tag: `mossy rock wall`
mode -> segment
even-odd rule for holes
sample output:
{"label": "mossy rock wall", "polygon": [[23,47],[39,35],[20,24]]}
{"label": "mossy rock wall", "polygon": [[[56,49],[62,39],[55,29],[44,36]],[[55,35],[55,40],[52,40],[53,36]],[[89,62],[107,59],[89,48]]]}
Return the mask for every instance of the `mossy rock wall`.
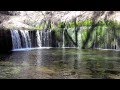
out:
{"label": "mossy rock wall", "polygon": [[[119,49],[120,45],[120,24],[114,21],[99,21],[93,29],[92,25],[93,26],[91,21],[87,20],[88,21],[80,22],[76,22],[77,24],[77,26],[75,29],[75,27],[73,22],[69,23],[71,22],[65,24],[65,27],[64,25],[63,27],[64,23],[60,23],[58,28],[55,31],[56,35],[56,39],[61,45],[63,42],[63,30],[66,30],[68,34],[64,33],[65,37],[64,35],[65,41],[64,39],[65,43],[65,47],[72,47],[72,46],[76,47],[75,43],[77,43],[78,46],[77,47],[82,48],[95,48],[112,49]],[[76,38],[75,38],[76,36],[75,35],[76,29],[77,28],[77,32],[77,42],[76,42]]]}

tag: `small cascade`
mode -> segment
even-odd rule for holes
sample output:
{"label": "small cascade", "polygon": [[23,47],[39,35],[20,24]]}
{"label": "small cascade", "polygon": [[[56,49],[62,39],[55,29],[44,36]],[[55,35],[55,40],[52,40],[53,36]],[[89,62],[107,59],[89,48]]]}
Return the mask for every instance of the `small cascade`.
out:
{"label": "small cascade", "polygon": [[63,31],[63,36],[62,34],[63,43],[62,47],[65,47],[64,41],[65,43],[64,33],[64,29]]}
{"label": "small cascade", "polygon": [[41,42],[42,35],[40,31],[38,29],[36,32],[37,41],[37,45],[38,47],[42,47],[42,40]]}
{"label": "small cascade", "polygon": [[19,36],[18,30],[11,30],[11,34],[12,40],[13,49],[17,49],[22,48],[21,43],[20,34]]}
{"label": "small cascade", "polygon": [[35,31],[23,30],[11,30],[11,35],[12,39],[13,49],[29,48],[38,47],[51,47],[52,46],[51,43],[52,39],[51,41],[51,30],[43,31],[35,30],[37,31],[33,30]]}
{"label": "small cascade", "polygon": [[83,28],[79,28],[78,33],[79,33],[77,37],[78,39],[78,47],[77,48],[81,49],[82,47],[82,36]]}
{"label": "small cascade", "polygon": [[46,41],[48,48],[50,46],[49,43],[49,31],[45,33],[47,33],[46,37],[47,35],[47,41]]}
{"label": "small cascade", "polygon": [[41,31],[42,35],[41,34],[42,43],[42,47],[51,47],[51,43],[50,45],[51,41],[51,30],[46,30],[48,31]]}
{"label": "small cascade", "polygon": [[31,42],[28,30],[19,30],[21,35],[22,48],[31,48]]}
{"label": "small cascade", "polygon": [[42,46],[45,47],[48,45],[46,44],[47,38],[46,31],[43,31],[42,34],[42,43],[43,41]]}
{"label": "small cascade", "polygon": [[47,36],[48,40],[48,46],[51,47],[52,46],[51,43],[52,42],[51,35],[51,31],[50,29],[47,33],[48,38]]}
{"label": "small cascade", "polygon": [[29,35],[29,31],[27,30],[25,30],[26,38],[27,38],[27,42],[28,46],[27,44],[28,48],[31,48],[31,40]]}

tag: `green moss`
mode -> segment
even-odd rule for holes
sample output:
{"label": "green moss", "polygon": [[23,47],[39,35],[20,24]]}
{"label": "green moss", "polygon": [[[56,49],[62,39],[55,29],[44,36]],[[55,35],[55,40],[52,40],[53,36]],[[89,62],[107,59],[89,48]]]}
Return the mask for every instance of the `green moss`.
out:
{"label": "green moss", "polygon": [[51,26],[51,30],[55,30],[57,28],[56,25],[55,26],[52,22]]}
{"label": "green moss", "polygon": [[52,30],[55,32],[56,39],[59,41],[61,41],[62,29],[61,28],[57,28]]}
{"label": "green moss", "polygon": [[36,30],[44,30],[43,26],[37,26],[33,29]]}
{"label": "green moss", "polygon": [[75,28],[75,23],[74,22],[70,22],[69,24],[69,28]]}
{"label": "green moss", "polygon": [[76,27],[87,26],[91,26],[93,22],[91,21],[93,20],[87,20],[83,21],[76,21],[76,25],[75,23],[75,22],[72,21],[65,24],[69,27],[67,28],[75,28],[75,25]]}
{"label": "green moss", "polygon": [[82,23],[82,26],[91,26],[93,24],[92,20],[86,20],[80,23]]}
{"label": "green moss", "polygon": [[65,23],[64,22],[60,22],[58,25],[58,28],[65,28]]}
{"label": "green moss", "polygon": [[[118,39],[120,30],[120,24],[118,22],[114,21],[99,21],[97,25],[92,32],[89,31],[90,29],[86,31],[87,30],[83,30],[82,37],[82,42],[83,40],[82,44],[83,43],[88,39],[87,35],[89,35],[86,33],[90,32],[91,35],[92,33],[91,38],[90,36],[87,44],[89,45],[86,45],[86,48],[89,48],[87,47],[91,48],[93,44],[97,45],[97,47],[106,48],[106,47],[109,48],[113,47],[115,42],[118,41],[115,39]],[[117,41],[114,41],[115,40]]]}

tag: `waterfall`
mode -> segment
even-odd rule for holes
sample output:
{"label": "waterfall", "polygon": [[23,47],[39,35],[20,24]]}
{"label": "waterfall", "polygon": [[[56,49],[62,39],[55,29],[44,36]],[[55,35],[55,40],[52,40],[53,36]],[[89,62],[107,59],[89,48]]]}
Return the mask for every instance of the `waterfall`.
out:
{"label": "waterfall", "polygon": [[[51,45],[52,41],[51,37],[52,39],[51,34],[51,29],[48,34],[49,34],[49,40],[48,40],[49,42],[49,46],[53,46]],[[54,43],[55,43],[55,42],[54,41]]]}
{"label": "waterfall", "polygon": [[63,31],[63,36],[62,34],[63,43],[62,47],[65,47],[64,40],[64,29]]}
{"label": "waterfall", "polygon": [[42,47],[45,46],[45,32],[42,32]]}
{"label": "waterfall", "polygon": [[31,42],[28,30],[20,30],[21,38],[22,44],[23,46],[21,47],[26,48],[30,48],[31,46]]}
{"label": "waterfall", "polygon": [[13,49],[27,48],[30,48],[31,46],[31,42],[28,30],[11,30],[11,35],[12,39]]}
{"label": "waterfall", "polygon": [[11,35],[12,39],[13,49],[29,48],[38,47],[51,47],[51,30],[43,31],[35,30],[37,31],[33,30],[35,31],[23,30],[11,30]]}
{"label": "waterfall", "polygon": [[51,30],[46,30],[48,31],[41,31],[42,35],[41,36],[42,43],[42,47],[51,47],[50,42],[51,44]]}
{"label": "waterfall", "polygon": [[12,40],[13,49],[17,49],[22,48],[21,43],[20,36],[18,32],[18,30],[11,30],[11,34]]}
{"label": "waterfall", "polygon": [[42,35],[40,31],[38,29],[36,33],[37,39],[37,45],[38,47],[42,47],[42,45],[41,41]]}
{"label": "waterfall", "polygon": [[31,40],[29,35],[29,31],[27,30],[25,31],[27,40],[28,44],[27,42],[29,48],[31,48]]}
{"label": "waterfall", "polygon": [[81,49],[82,47],[82,37],[83,27],[81,27],[80,29],[79,27],[78,33],[79,33],[77,37],[78,39],[78,47],[77,48]]}
{"label": "waterfall", "polygon": [[47,43],[46,41],[48,48],[49,46],[49,31],[45,33],[47,33]]}
{"label": "waterfall", "polygon": [[51,47],[51,31],[50,29],[47,33],[47,37],[48,39],[47,38],[48,46],[49,47]]}

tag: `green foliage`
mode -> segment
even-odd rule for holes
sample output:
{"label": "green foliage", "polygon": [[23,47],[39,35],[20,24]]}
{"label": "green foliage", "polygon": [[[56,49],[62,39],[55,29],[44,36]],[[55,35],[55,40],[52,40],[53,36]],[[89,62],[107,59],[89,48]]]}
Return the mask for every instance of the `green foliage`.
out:
{"label": "green foliage", "polygon": [[38,26],[34,27],[34,30],[44,30],[44,27],[42,26]]}
{"label": "green foliage", "polygon": [[86,41],[87,37],[88,30],[84,30],[82,33],[82,42],[84,43]]}
{"label": "green foliage", "polygon": [[93,20],[86,20],[80,23],[82,23],[82,26],[91,26],[93,22],[91,21]]}
{"label": "green foliage", "polygon": [[57,28],[52,22],[51,25],[51,30],[56,29]]}
{"label": "green foliage", "polygon": [[44,23],[41,24],[34,27],[34,30],[44,30],[45,29],[47,25]]}
{"label": "green foliage", "polygon": [[[92,23],[92,20],[87,20],[83,21],[77,21],[76,23],[76,27],[87,26],[87,27],[92,25],[93,21]],[[67,23],[69,28],[75,28],[75,22],[72,21],[72,22]]]}
{"label": "green foliage", "polygon": [[75,28],[75,22],[70,22],[69,24],[69,28]]}
{"label": "green foliage", "polygon": [[[94,45],[95,43],[95,46],[101,48],[99,47],[104,48],[108,47],[107,48],[113,47],[116,43],[114,42],[118,41],[115,39],[118,39],[119,35],[118,33],[120,32],[120,24],[118,22],[114,21],[99,21],[97,24],[97,25],[91,33],[90,29],[88,30],[83,30],[82,35],[82,43],[86,42],[87,38],[88,40],[88,42],[85,48],[92,48]],[[88,33],[91,34],[91,37],[88,37]],[[86,23],[83,24],[86,25]],[[115,40],[117,41],[114,41]]]}
{"label": "green foliage", "polygon": [[98,24],[100,26],[106,26],[107,23],[106,22],[102,20],[103,21],[99,21]]}
{"label": "green foliage", "polygon": [[[86,27],[85,29],[83,28],[85,30],[79,30],[80,32],[78,34],[78,43],[80,44],[82,44],[77,46],[83,47],[81,45],[85,45],[82,43],[88,42],[86,46],[86,48],[92,48],[95,44],[98,47],[105,48],[106,46],[113,47],[115,44],[115,39],[117,42],[117,38],[120,37],[120,23],[119,23],[115,21],[108,21],[102,20],[98,22],[96,27],[94,29],[93,27],[93,31],[89,31],[92,29],[90,27],[93,25],[93,21],[90,19],[88,20],[82,21],[78,21],[75,23],[74,21],[68,22],[60,22],[57,26],[51,23],[51,29],[55,31],[56,39],[61,42],[62,42],[62,33],[63,29],[65,29],[66,28],[69,35],[72,39],[74,42],[75,40],[75,26],[76,28],[79,27]],[[40,26],[36,26],[35,29],[38,30],[44,30],[46,28],[47,24],[41,24]],[[66,44],[69,44],[71,42],[68,36],[65,36],[66,40],[65,41]],[[91,34],[90,37],[87,35]],[[80,34],[82,35],[79,35]]]}
{"label": "green foliage", "polygon": [[56,32],[55,33],[56,39],[59,41],[61,41],[62,29],[61,28],[52,29]]}
{"label": "green foliage", "polygon": [[60,22],[58,25],[58,28],[65,28],[65,23],[64,22]]}

